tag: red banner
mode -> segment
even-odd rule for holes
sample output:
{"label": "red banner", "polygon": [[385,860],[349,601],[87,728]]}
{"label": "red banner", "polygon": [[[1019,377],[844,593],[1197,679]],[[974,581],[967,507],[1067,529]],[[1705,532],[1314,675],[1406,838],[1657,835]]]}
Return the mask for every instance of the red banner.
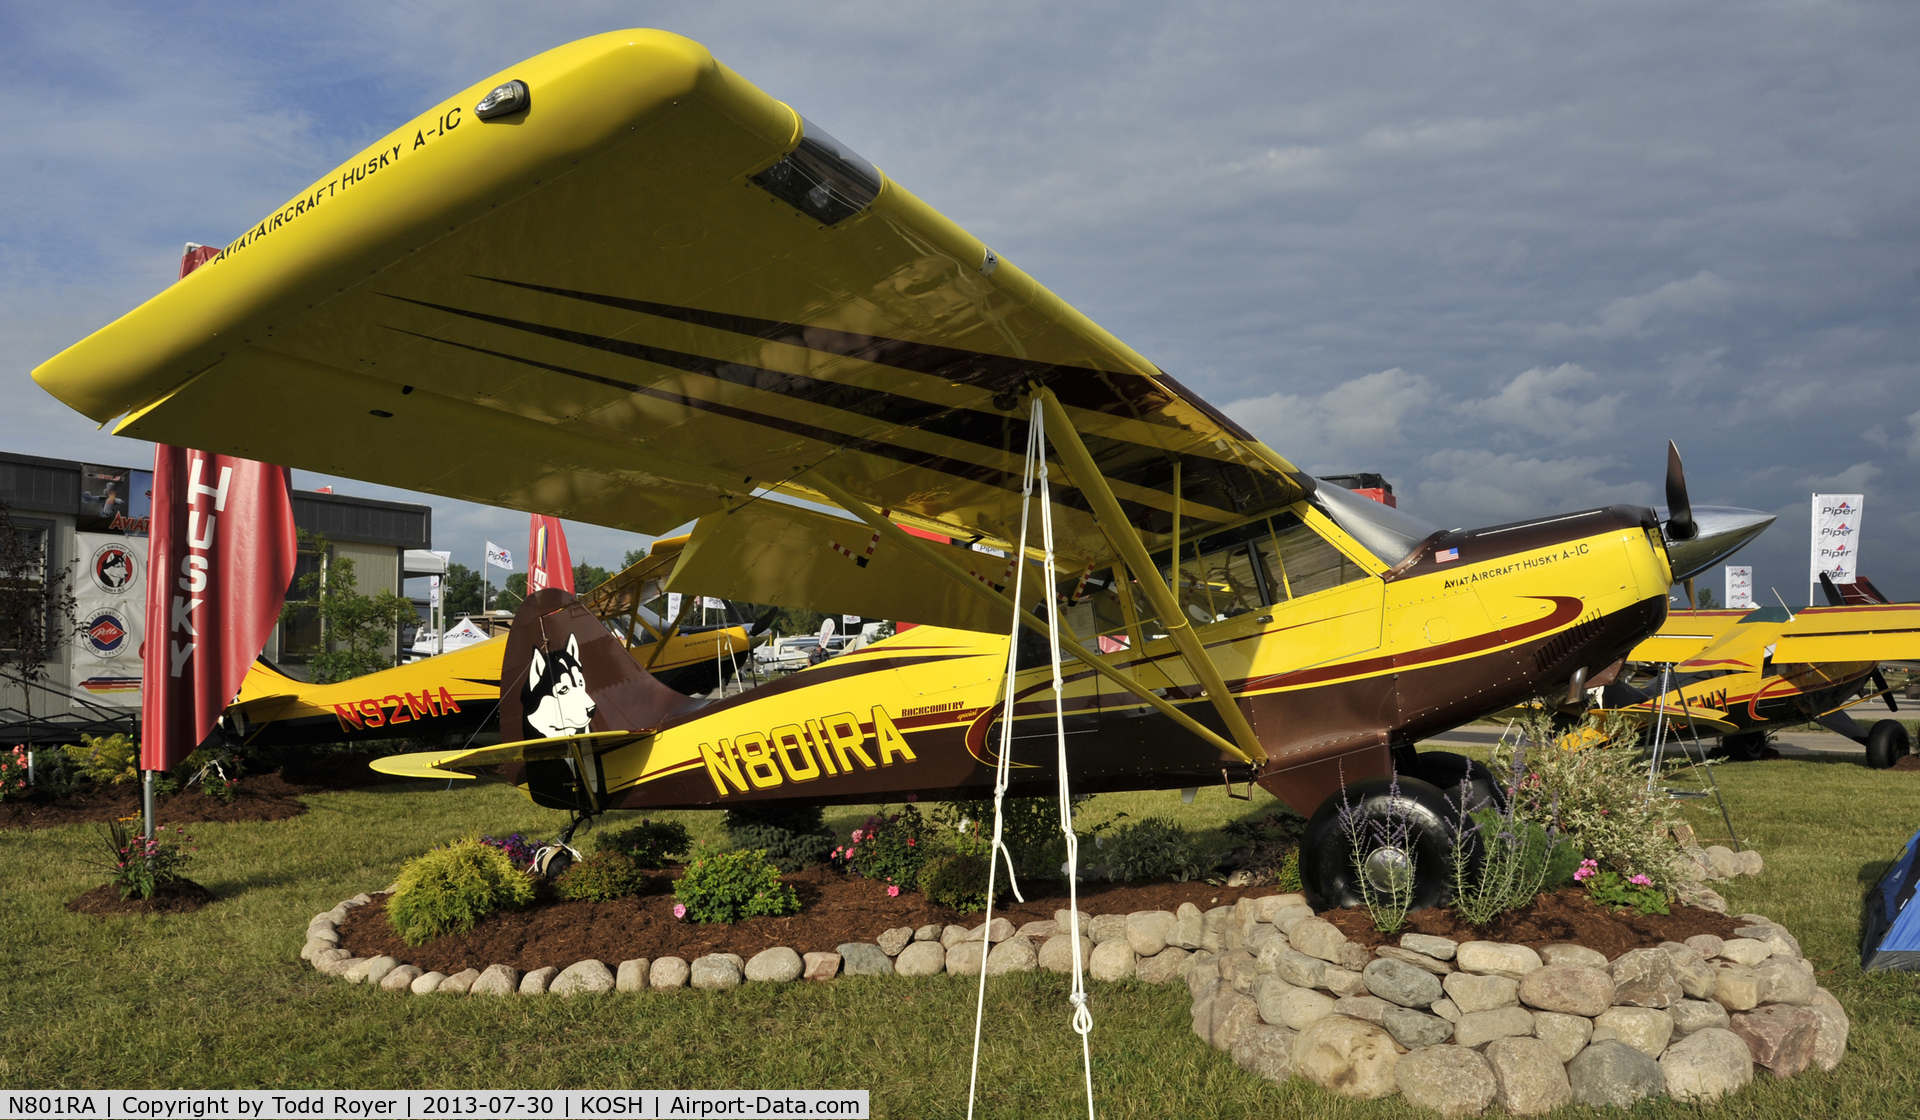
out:
{"label": "red banner", "polygon": [[165,771],[197,747],[238,692],[249,667],[264,648],[276,624],[296,565],[296,542],[288,469],[239,458],[156,444],[150,532],[143,683],[141,769]]}
{"label": "red banner", "polygon": [[556,588],[572,593],[575,587],[572,563],[560,520],[552,516],[532,515],[528,551],[527,596],[548,588]]}

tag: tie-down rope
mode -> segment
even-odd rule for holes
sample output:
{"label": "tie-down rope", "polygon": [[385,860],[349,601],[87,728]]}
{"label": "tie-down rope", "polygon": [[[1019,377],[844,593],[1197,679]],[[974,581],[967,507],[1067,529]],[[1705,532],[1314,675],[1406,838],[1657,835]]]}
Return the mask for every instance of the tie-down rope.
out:
{"label": "tie-down rope", "polygon": [[1095,1117],[1089,1040],[1093,1020],[1084,981],[1077,890],[1077,837],[1073,830],[1063,705],[1064,688],[1061,668],[1059,603],[1051,582],[1055,556],[1042,404],[1034,397],[1023,475],[1020,533],[1015,552],[1014,607],[1004,684],[1000,745],[996,763],[993,824],[985,918],[981,930],[981,951],[967,1117],[974,1116],[987,970],[986,963],[999,856],[1006,860],[1011,884],[1014,864],[1003,839],[1003,802],[1010,779],[1019,637],[1022,625],[1019,613],[1027,564],[1025,558],[1032,495],[1036,479],[1039,487],[1049,646],[1057,754],[1058,806],[1067,855],[1065,866],[1069,889],[1069,927],[1066,932],[1071,944],[1071,1025],[1082,1041],[1084,1078],[1089,1120]]}

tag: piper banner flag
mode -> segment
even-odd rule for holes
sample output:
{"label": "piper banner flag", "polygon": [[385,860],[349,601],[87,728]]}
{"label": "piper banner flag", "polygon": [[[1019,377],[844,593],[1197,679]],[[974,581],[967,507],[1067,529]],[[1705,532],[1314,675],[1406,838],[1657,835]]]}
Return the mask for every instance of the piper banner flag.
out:
{"label": "piper banner flag", "polygon": [[272,633],[294,572],[297,550],[288,468],[168,445],[156,445],[148,555],[143,668],[141,770],[167,770],[197,747],[214,726]]}
{"label": "piper banner flag", "polygon": [[496,545],[489,540],[486,544],[486,554],[485,558],[488,565],[499,567],[511,571],[514,565],[509,550]]}
{"label": "piper banner flag", "polygon": [[552,516],[533,515],[531,520],[528,553],[527,594],[531,594],[553,586],[572,594],[575,587],[572,563],[560,520]]}
{"label": "piper banner flag", "polygon": [[1725,601],[1728,608],[1751,609],[1756,605],[1752,596],[1752,566],[1726,566],[1724,570],[1725,574]]}
{"label": "piper banner flag", "polygon": [[1810,584],[1818,584],[1820,575],[1825,572],[1836,585],[1853,584],[1858,568],[1857,552],[1859,545],[1863,494],[1822,494],[1814,493],[1812,497]]}

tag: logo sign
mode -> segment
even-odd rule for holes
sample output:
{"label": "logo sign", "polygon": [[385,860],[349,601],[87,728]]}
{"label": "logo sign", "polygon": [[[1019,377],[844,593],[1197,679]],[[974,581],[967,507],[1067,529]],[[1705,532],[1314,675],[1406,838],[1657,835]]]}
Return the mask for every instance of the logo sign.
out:
{"label": "logo sign", "polygon": [[124,544],[111,542],[96,548],[91,560],[90,572],[94,585],[104,593],[117,596],[124,594],[136,586],[139,574],[137,555]]}
{"label": "logo sign", "polygon": [[1858,568],[1858,553],[1863,501],[1862,494],[1816,494],[1812,494],[1809,584],[1817,584],[1823,572],[1837,584],[1853,584]]}
{"label": "logo sign", "polygon": [[1725,602],[1729,608],[1750,609],[1756,605],[1752,597],[1752,566],[1726,566],[1724,570],[1725,578]]}
{"label": "logo sign", "polygon": [[87,647],[95,656],[108,659],[117,657],[127,649],[130,632],[125,617],[116,609],[102,609],[95,612],[87,618],[82,628],[82,635]]}

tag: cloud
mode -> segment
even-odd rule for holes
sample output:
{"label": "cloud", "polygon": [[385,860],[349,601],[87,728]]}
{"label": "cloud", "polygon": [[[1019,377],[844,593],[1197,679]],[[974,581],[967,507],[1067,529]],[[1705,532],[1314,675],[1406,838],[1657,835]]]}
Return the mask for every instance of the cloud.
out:
{"label": "cloud", "polygon": [[1427,405],[1432,397],[1430,382],[1396,367],[1353,379],[1317,395],[1272,394],[1227,405],[1226,412],[1283,455],[1312,471],[1336,470],[1362,461],[1403,440],[1403,427],[1409,415]]}
{"label": "cloud", "polygon": [[1549,368],[1536,366],[1518,375],[1491,398],[1462,403],[1458,408],[1463,414],[1546,437],[1590,440],[1609,436],[1623,395],[1615,392],[1580,401],[1574,400],[1602,380],[1592,371],[1571,362]]}
{"label": "cloud", "polygon": [[1711,271],[1703,269],[1688,279],[1668,282],[1646,293],[1614,299],[1601,310],[1598,323],[1577,327],[1556,323],[1543,326],[1538,333],[1541,341],[1550,342],[1581,338],[1609,339],[1643,337],[1673,320],[1719,310],[1727,305],[1733,288]]}
{"label": "cloud", "polygon": [[1424,477],[1413,488],[1427,518],[1467,527],[1528,518],[1555,512],[1625,502],[1652,506],[1656,499],[1653,484],[1646,482],[1610,483],[1597,476],[1616,465],[1612,460],[1590,456],[1552,459],[1510,453],[1498,454],[1482,449],[1455,449],[1431,454],[1419,464]]}

